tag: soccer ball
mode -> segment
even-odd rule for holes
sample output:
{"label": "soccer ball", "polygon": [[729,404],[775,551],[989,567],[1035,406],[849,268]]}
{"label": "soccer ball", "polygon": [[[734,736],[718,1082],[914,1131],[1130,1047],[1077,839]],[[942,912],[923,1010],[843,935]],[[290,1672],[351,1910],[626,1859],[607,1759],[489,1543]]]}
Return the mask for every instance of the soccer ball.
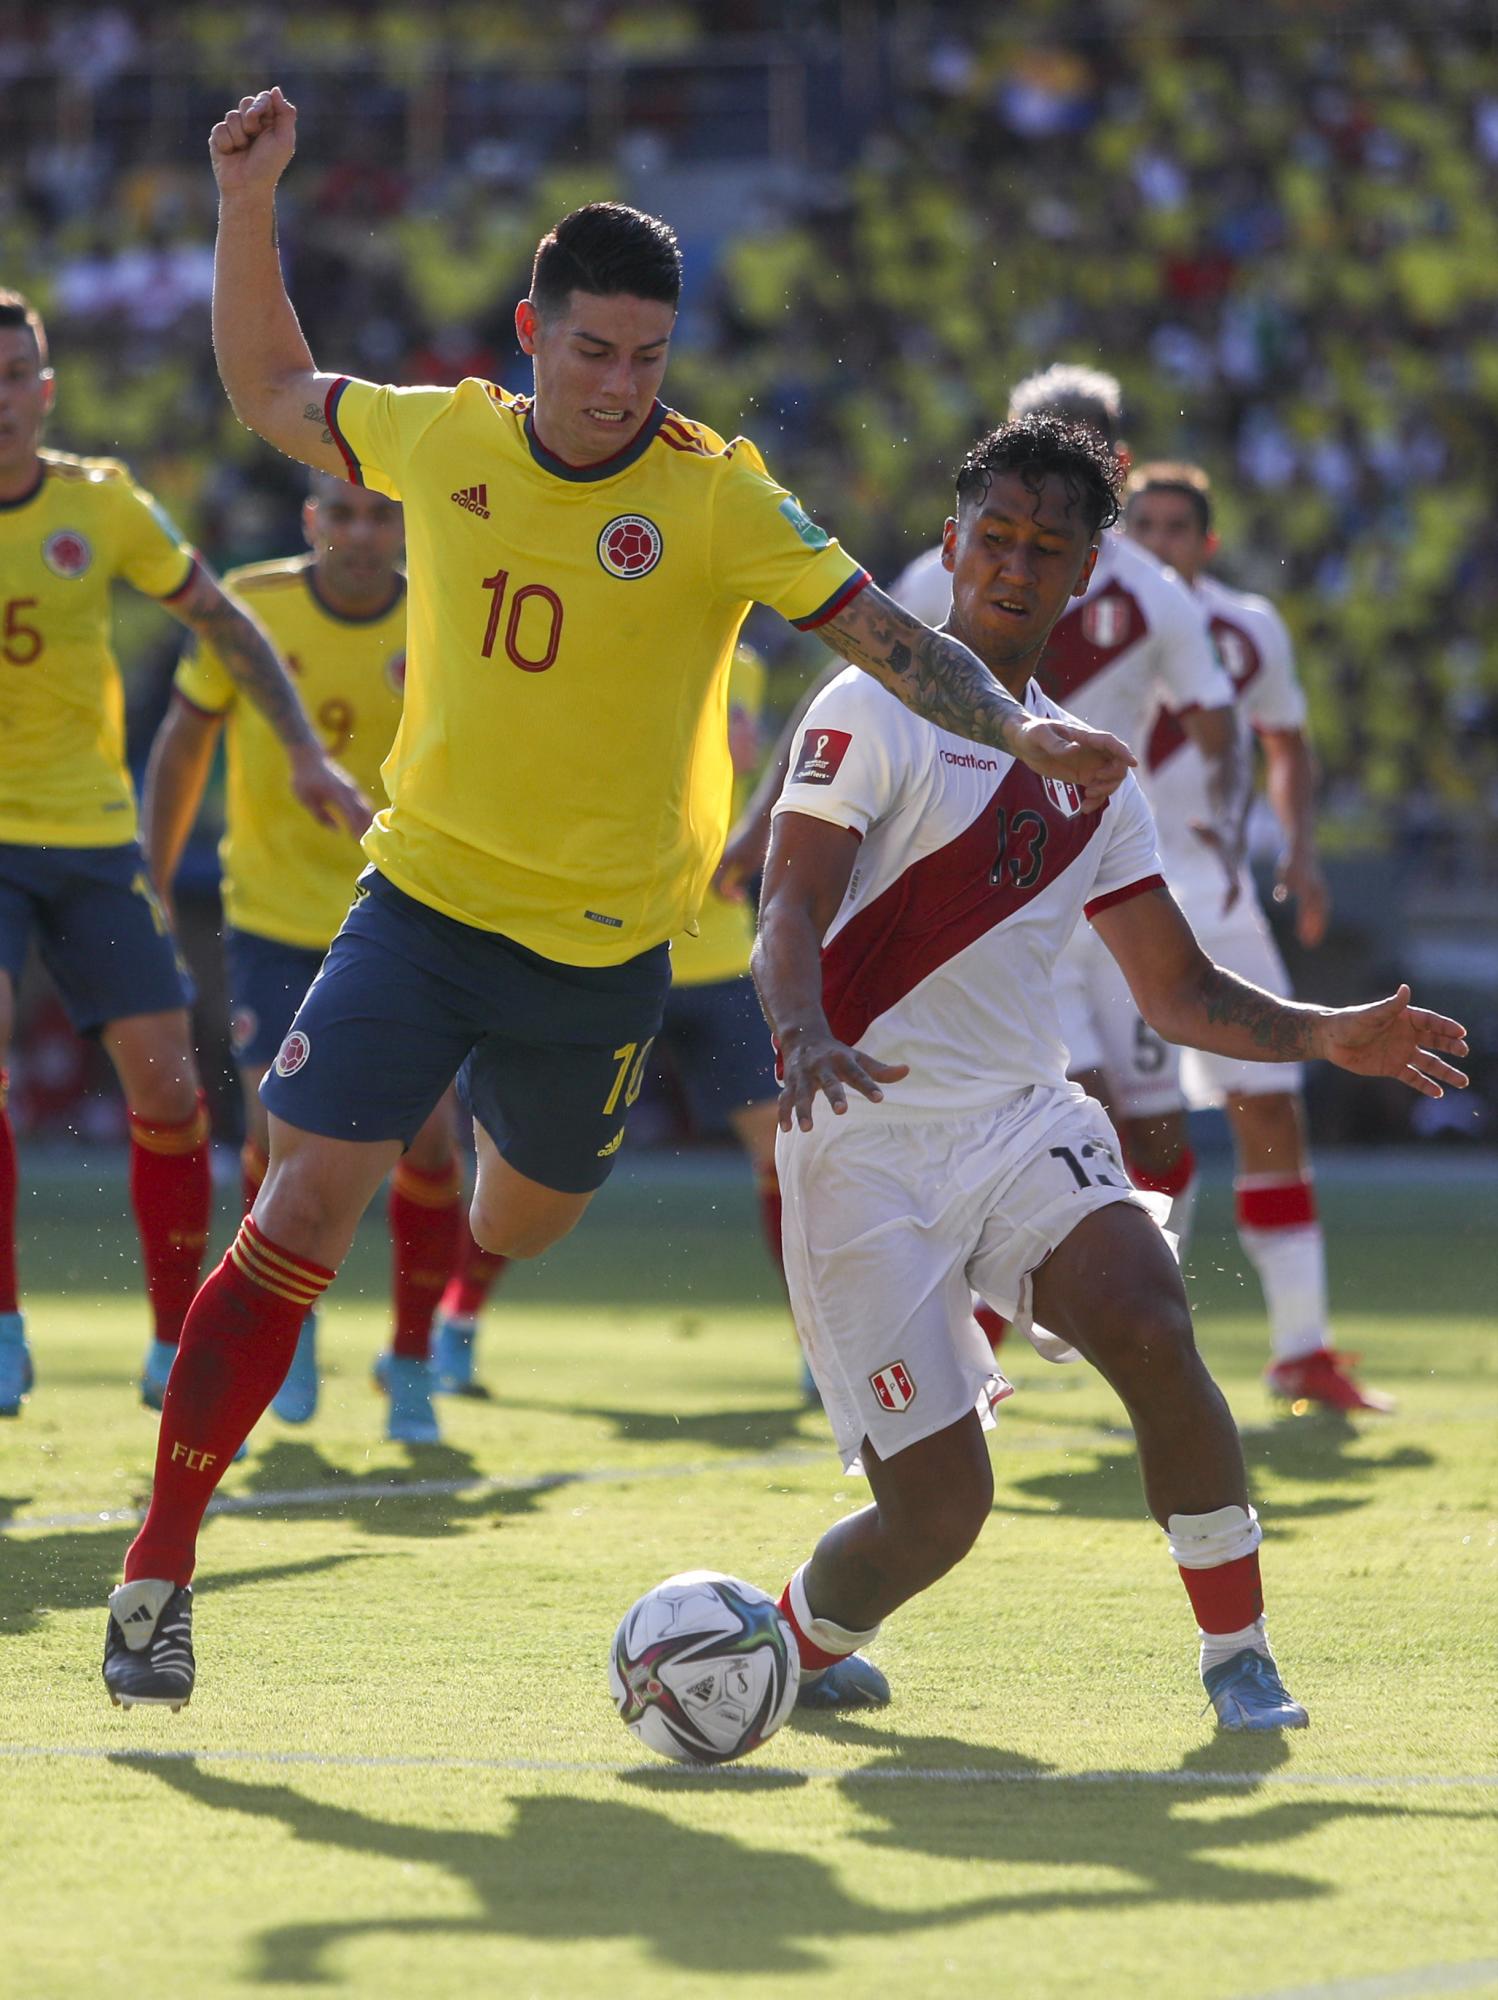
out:
{"label": "soccer ball", "polygon": [[610,1688],[624,1723],[649,1748],[678,1762],[714,1764],[730,1761],[758,1747],[780,1727],[795,1704],[800,1674],[799,1656],[791,1629],[773,1599],[757,1587],[721,1573],[699,1569],[669,1578],[642,1596],[624,1616],[614,1636],[609,1663]]}

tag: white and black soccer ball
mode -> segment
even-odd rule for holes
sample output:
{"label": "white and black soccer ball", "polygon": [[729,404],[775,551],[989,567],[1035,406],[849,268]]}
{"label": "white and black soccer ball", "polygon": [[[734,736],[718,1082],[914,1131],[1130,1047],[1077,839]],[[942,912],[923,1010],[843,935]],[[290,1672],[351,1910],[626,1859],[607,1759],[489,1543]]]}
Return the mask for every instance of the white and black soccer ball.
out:
{"label": "white and black soccer ball", "polygon": [[793,1632],[773,1599],[756,1586],[717,1572],[701,1570],[670,1577],[643,1595],[624,1616],[614,1636],[609,1663],[610,1688],[623,1721],[650,1749],[679,1762],[713,1764],[730,1761],[760,1746],[781,1726],[795,1704],[801,1672]]}

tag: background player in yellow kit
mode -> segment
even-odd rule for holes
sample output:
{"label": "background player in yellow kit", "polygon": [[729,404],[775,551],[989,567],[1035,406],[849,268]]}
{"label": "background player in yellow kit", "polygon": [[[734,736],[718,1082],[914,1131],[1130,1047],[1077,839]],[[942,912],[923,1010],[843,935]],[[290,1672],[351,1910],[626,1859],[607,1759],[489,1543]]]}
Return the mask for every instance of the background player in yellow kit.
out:
{"label": "background player in yellow kit", "polygon": [[110,1603],[104,1673],[113,1700],[181,1705],[193,1687],[190,1594],[197,1530],[221,1473],[286,1374],[301,1322],[346,1253],[365,1205],[454,1078],[475,1122],[479,1175],[470,1218],[479,1244],[510,1255],[537,1255],[574,1226],[616,1159],[669,983],[669,940],[692,922],[724,845],[732,783],[726,731],[728,666],[751,601],[827,639],[928,718],[999,746],[1043,774],[1067,779],[1098,809],[1126,775],[1131,753],[1106,733],[1030,718],[965,647],[902,613],[770,477],[748,440],[725,441],[657,400],[681,289],[680,250],[665,223],[611,203],[575,210],[542,239],[515,331],[536,369],[534,399],[470,378],[454,388],[388,388],[318,372],[286,295],[275,245],[274,189],[294,150],[295,110],[277,90],[244,99],[211,135],[220,200],[214,291],[214,348],[240,417],[289,455],[405,501],[410,593],[405,710],[384,774],[390,802],[367,833],[361,892],[261,1089],[270,1115],[270,1168],[252,1214],[190,1311],[164,1405],[151,1506]]}
{"label": "background player in yellow kit", "polygon": [[[265,1176],[268,1120],[257,1090],[351,902],[362,855],[345,830],[323,828],[288,808],[283,757],[262,715],[245,703],[217,653],[200,646],[179,666],[173,701],[153,746],[143,807],[146,849],[154,881],[168,894],[223,731],[227,730],[227,799],[221,852],[231,1037],[245,1104],[244,1190],[247,1213]],[[302,515],[310,554],[232,571],[226,581],[252,607],[281,651],[328,749],[372,798],[384,800],[380,771],[400,718],[405,671],[406,619],[402,512],[395,502],[316,473]],[[376,1371],[391,1396],[388,1435],[405,1443],[437,1441],[426,1363],[434,1307],[455,1257],[462,1214],[462,1180],[446,1098],[394,1169],[389,1194],[394,1306],[393,1346]],[[290,1423],[310,1420],[317,1402],[316,1315],[308,1312],[288,1375],[272,1405]],[[159,1358],[163,1387],[173,1349]]]}
{"label": "background player in yellow kit", "polygon": [[123,687],[110,642],[110,589],[118,577],[152,598],[219,650],[238,687],[264,712],[299,801],[319,819],[357,833],[369,816],[357,788],[329,762],[264,632],[223,590],[160,508],[116,459],[77,457],[41,448],[55,390],[43,322],[24,297],[0,292],[0,1415],[16,1416],[34,1377],[15,1282],[16,1154],[3,1094],[18,982],[33,935],[76,1029],[99,1036],[121,1080],[131,1120],[130,1184],[157,1344],[174,1346],[197,1282],[211,1210],[207,1117],[189,1036],[188,986],[137,840],[135,798],[125,760]]}
{"label": "background player in yellow kit", "polygon": [[[779,1089],[770,1042],[748,967],[754,939],[754,912],[746,897],[709,891],[698,914],[696,929],[673,940],[671,982],[656,1048],[670,1060],[699,1130],[726,1124],[746,1152],[753,1172],[766,1243],[778,1272],[782,1270],[780,1188],[774,1160]],[[459,1265],[444,1292],[432,1335],[433,1386],[446,1393],[479,1394],[474,1378],[474,1344],[478,1315],[507,1260],[478,1246],[465,1226]],[[736,650],[729,680],[729,748],[735,775],[735,806],[741,806],[762,755],[765,667],[757,651],[742,643]],[[802,1364],[808,1394],[816,1393]]]}

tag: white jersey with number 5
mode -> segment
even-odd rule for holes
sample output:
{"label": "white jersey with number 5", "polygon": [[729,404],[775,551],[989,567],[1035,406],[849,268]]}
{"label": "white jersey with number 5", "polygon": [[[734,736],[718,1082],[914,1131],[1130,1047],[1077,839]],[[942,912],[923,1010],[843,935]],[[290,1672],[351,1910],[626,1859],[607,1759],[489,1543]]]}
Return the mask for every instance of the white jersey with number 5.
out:
{"label": "white jersey with number 5", "polygon": [[[1055,962],[1084,915],[1162,883],[1149,806],[1132,775],[1099,813],[1084,813],[1075,788],[1038,777],[1011,757],[931,726],[858,669],[849,669],[814,701],[775,813],[796,812],[847,828],[862,842],[850,883],[822,946],[824,1006],[834,1034],[887,1062],[910,1064],[910,1077],[889,1087],[878,1107],[850,1092],[850,1117],[966,1112],[1030,1087],[1063,1085],[1068,1057],[1051,988]],[[1065,715],[1031,682],[1025,704],[1035,715]]]}

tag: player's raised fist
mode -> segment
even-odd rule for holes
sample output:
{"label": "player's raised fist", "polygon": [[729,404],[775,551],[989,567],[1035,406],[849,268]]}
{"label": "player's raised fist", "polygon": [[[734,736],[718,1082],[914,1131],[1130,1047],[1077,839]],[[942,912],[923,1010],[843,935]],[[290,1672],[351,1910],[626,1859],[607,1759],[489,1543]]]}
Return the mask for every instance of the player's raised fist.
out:
{"label": "player's raised fist", "polygon": [[295,149],[296,110],[277,86],[241,100],[213,129],[210,136],[210,155],[221,195],[273,190]]}
{"label": "player's raised fist", "polygon": [[1107,732],[1071,723],[1055,722],[1034,718],[1025,725],[1016,750],[1017,759],[1040,776],[1070,784],[1081,790],[1084,811],[1098,811],[1122,783],[1137,760],[1122,741]]}

